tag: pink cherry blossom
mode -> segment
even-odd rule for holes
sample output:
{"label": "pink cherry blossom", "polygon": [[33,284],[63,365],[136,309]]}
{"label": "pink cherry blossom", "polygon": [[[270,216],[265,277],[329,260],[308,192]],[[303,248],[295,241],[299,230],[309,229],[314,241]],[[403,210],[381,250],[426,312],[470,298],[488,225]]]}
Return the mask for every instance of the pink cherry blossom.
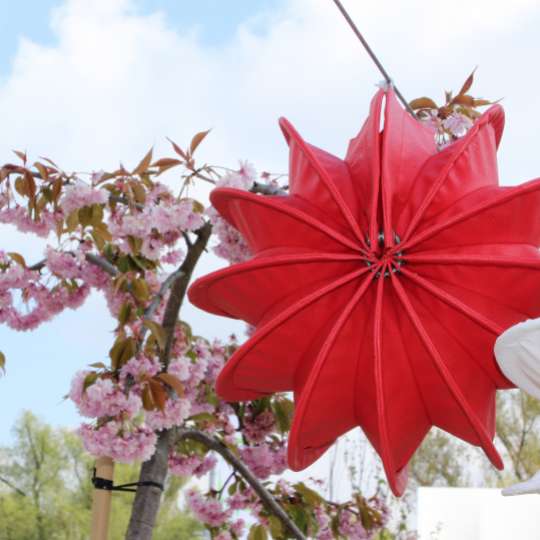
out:
{"label": "pink cherry blossom", "polygon": [[75,210],[95,204],[105,204],[108,200],[108,192],[103,189],[94,188],[79,180],[78,182],[65,188],[63,196],[60,201],[60,206],[66,216]]}
{"label": "pink cherry blossom", "polygon": [[121,463],[129,463],[135,461],[146,461],[151,457],[155,450],[155,446],[157,439],[156,433],[151,429],[143,425],[139,426],[131,426],[115,421],[110,421],[101,426],[96,428],[89,424],[82,424],[79,430],[84,446],[88,452],[95,456],[107,456]]}
{"label": "pink cherry blossom", "polygon": [[188,456],[172,452],[169,457],[169,467],[172,474],[179,476],[190,476],[194,475],[198,477],[203,476],[213,469],[217,463],[216,457],[209,455],[203,457],[196,455],[190,455]]}
{"label": "pink cherry blossom", "polygon": [[262,444],[257,446],[248,446],[241,449],[240,454],[245,463],[258,478],[265,479],[274,474],[280,474],[287,468],[286,457],[286,446],[281,446],[275,449],[266,444]]}
{"label": "pink cherry blossom", "polygon": [[217,499],[211,498],[204,498],[196,490],[190,489],[186,494],[186,499],[189,507],[194,514],[199,520],[208,525],[214,527],[218,527],[222,525],[230,518],[231,512],[230,510],[224,510],[221,503]]}

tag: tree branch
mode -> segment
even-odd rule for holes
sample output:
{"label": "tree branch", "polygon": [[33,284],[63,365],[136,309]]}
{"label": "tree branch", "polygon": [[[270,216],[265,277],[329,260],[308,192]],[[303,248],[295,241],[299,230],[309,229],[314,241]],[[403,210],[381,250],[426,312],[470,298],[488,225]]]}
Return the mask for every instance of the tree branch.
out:
{"label": "tree branch", "polygon": [[171,292],[165,310],[162,325],[166,333],[166,343],[161,358],[162,365],[166,368],[169,364],[172,347],[174,340],[175,329],[179,314],[194,268],[203,252],[209,239],[212,228],[211,224],[208,222],[197,231],[197,240],[189,248],[186,257],[179,269],[180,272],[172,284]]}
{"label": "tree branch", "polygon": [[0,476],[0,482],[4,483],[18,494],[22,496],[27,497],[27,494],[12,483],[9,480],[2,476]]}
{"label": "tree branch", "polygon": [[[97,255],[88,253],[85,257],[87,261],[99,267],[103,270],[110,275],[114,277],[118,274],[118,270],[110,263],[102,257]],[[30,270],[35,271],[40,271],[45,267],[47,263],[47,259],[44,259],[27,268]],[[73,253],[69,252],[64,252],[69,254],[73,255]]]}
{"label": "tree branch", "polygon": [[253,474],[241,460],[219,441],[201,431],[194,429],[178,429],[176,442],[186,439],[194,440],[203,444],[208,448],[220,454],[238,473],[242,475],[261,500],[268,511],[279,518],[288,531],[298,540],[306,540],[306,538],[296,525],[274,498],[257,478]]}
{"label": "tree branch", "polygon": [[119,273],[115,266],[102,257],[94,254],[89,253],[85,255],[86,260],[92,264],[100,268],[113,277],[114,277]]}
{"label": "tree branch", "polygon": [[251,187],[250,192],[257,193],[269,196],[283,196],[288,194],[286,191],[278,186],[276,186],[269,184],[265,184],[257,182],[254,182],[253,186]]}

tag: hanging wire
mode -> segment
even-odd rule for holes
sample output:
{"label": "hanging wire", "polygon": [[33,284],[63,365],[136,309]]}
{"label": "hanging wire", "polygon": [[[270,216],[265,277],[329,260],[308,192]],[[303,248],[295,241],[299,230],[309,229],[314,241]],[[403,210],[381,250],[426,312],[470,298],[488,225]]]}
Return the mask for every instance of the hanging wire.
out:
{"label": "hanging wire", "polygon": [[399,90],[394,83],[385,69],[359,30],[342,4],[340,0],[333,0],[335,4],[353,31],[362,44],[364,48],[379,70],[383,76],[387,84],[392,86],[396,94],[408,112],[415,118],[417,118],[414,112]]}

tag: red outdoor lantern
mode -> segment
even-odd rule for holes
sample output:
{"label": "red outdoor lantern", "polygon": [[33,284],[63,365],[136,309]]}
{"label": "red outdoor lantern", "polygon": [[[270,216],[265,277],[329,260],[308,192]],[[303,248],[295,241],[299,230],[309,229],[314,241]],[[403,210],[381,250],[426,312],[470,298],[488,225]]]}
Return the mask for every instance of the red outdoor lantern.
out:
{"label": "red outdoor lantern", "polygon": [[[436,426],[470,443],[482,447],[493,464],[502,469],[502,461],[494,446],[496,389],[513,387],[497,367],[493,354],[494,341],[502,331],[522,320],[540,315],[540,179],[515,187],[498,187],[496,151],[503,130],[504,113],[500,105],[488,109],[463,138],[438,152],[433,131],[404,111],[390,89],[378,91],[372,102],[370,114],[359,135],[352,140],[344,161],[305,142],[286,119],[280,123],[290,148],[290,194],[270,197],[229,188],[214,189],[210,199],[222,216],[242,233],[254,254],[252,259],[201,278],[189,289],[192,303],[214,314],[242,319],[256,327],[255,333],[232,357],[219,376],[217,392],[229,401],[250,400],[279,391],[293,391],[296,407],[289,443],[289,464],[294,471],[307,467],[329,448],[337,437],[359,425],[381,457],[392,491],[402,495],[407,483],[407,463],[431,427]],[[380,127],[384,101],[384,129]]]}

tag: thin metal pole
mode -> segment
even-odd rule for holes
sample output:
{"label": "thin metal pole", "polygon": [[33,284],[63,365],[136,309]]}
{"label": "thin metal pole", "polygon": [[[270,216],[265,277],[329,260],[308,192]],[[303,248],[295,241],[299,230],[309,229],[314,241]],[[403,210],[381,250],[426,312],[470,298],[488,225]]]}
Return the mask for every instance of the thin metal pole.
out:
{"label": "thin metal pole", "polygon": [[416,118],[416,116],[414,112],[399,90],[395,85],[391,78],[367,42],[342,4],[340,0],[333,0],[335,4],[353,31],[362,44],[364,48],[379,70],[383,76],[386,82],[392,86],[396,94],[406,109],[412,116]]}

